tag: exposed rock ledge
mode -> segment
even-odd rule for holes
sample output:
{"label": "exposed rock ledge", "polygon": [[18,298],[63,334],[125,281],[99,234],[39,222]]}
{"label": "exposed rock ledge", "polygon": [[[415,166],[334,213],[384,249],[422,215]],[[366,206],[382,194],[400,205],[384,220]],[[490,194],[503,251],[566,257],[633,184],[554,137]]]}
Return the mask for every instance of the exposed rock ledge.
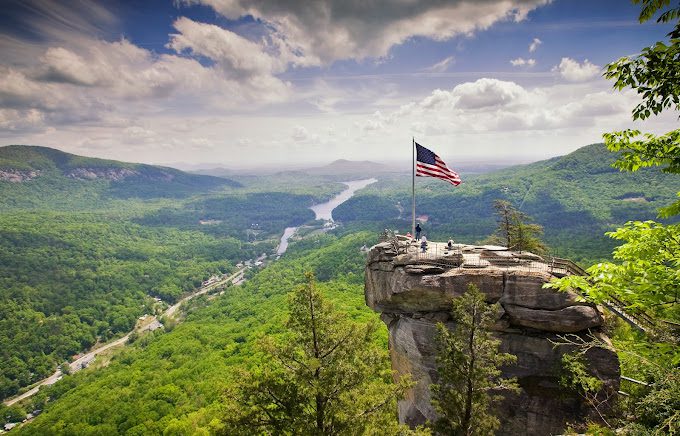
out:
{"label": "exposed rock ledge", "polygon": [[64,175],[70,178],[80,180],[86,180],[103,179],[113,181],[119,181],[131,176],[139,175],[139,172],[126,168],[93,168],[79,167],[71,170]]}
{"label": "exposed rock ledge", "polygon": [[[443,322],[450,328],[456,327],[450,316],[451,299],[463,294],[470,283],[476,284],[490,303],[500,302],[503,311],[494,328],[501,342],[501,351],[516,354],[518,363],[502,370],[507,377],[516,377],[522,389],[521,394],[509,396],[497,410],[502,424],[499,434],[517,435],[521,434],[544,435],[560,433],[570,423],[583,422],[592,411],[578,398],[562,391],[558,383],[561,356],[568,351],[567,347],[554,347],[553,342],[562,334],[584,335],[590,330],[604,340],[609,341],[599,330],[604,318],[596,307],[583,303],[572,293],[561,293],[541,288],[552,276],[550,267],[535,255],[512,253],[493,246],[496,251],[474,246],[458,246],[448,251],[443,244],[430,243],[427,253],[421,253],[416,246],[401,246],[399,254],[390,243],[383,243],[370,248],[365,274],[365,294],[367,305],[379,312],[389,331],[389,344],[393,368],[398,376],[409,373],[417,383],[399,404],[399,421],[414,426],[436,418],[430,399],[429,385],[437,380],[434,352],[434,338],[437,322]],[[618,391],[620,371],[616,354],[604,348],[593,348],[586,355],[590,371],[603,381],[606,390],[612,394]]]}
{"label": "exposed rock ledge", "polygon": [[5,181],[15,183],[19,183],[31,180],[39,176],[40,171],[36,170],[29,170],[7,169],[0,169],[0,181]]}

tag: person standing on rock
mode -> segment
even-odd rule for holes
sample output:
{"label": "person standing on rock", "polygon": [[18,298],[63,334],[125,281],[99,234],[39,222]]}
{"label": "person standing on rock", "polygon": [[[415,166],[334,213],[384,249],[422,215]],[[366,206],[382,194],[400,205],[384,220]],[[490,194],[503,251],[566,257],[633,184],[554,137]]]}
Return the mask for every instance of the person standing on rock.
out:
{"label": "person standing on rock", "polygon": [[416,236],[415,234],[415,239],[418,240],[420,239],[420,234],[422,229],[421,228],[419,223],[418,223],[415,228]]}
{"label": "person standing on rock", "polygon": [[424,235],[421,240],[421,249],[424,254],[427,250],[427,239]]}

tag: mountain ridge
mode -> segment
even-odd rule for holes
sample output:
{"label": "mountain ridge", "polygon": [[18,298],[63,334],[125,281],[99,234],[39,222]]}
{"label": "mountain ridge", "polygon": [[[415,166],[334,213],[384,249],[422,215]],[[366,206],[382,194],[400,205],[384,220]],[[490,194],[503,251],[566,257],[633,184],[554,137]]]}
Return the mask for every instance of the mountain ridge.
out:
{"label": "mountain ridge", "polygon": [[[426,218],[427,238],[451,239],[480,242],[494,231],[496,224],[493,205],[495,199],[509,200],[514,206],[535,219],[545,230],[545,238],[549,245],[560,247],[559,255],[570,257],[578,261],[595,261],[609,256],[615,242],[602,235],[629,220],[656,219],[658,209],[674,200],[680,188],[680,181],[671,174],[663,173],[659,168],[645,168],[633,173],[620,171],[610,166],[618,156],[608,151],[602,142],[585,146],[569,154],[528,164],[519,165],[484,174],[461,174],[463,184],[455,188],[439,180],[431,178],[417,178],[416,183],[416,213]],[[411,178],[402,176],[385,178],[361,191],[334,211],[334,218],[346,223],[356,222],[355,227],[371,223],[377,228],[410,229]]]}
{"label": "mountain ridge", "polygon": [[[52,206],[62,202],[70,207],[87,208],[87,202],[97,203],[103,200],[135,198],[145,199],[158,198],[180,198],[225,187],[238,188],[242,186],[239,182],[226,178],[206,175],[190,174],[174,168],[144,164],[80,156],[49,147],[22,145],[10,145],[0,147],[0,189],[3,199],[0,203],[12,207],[41,208],[43,200]],[[74,199],[69,197],[76,197],[82,200],[81,204],[74,204]]]}

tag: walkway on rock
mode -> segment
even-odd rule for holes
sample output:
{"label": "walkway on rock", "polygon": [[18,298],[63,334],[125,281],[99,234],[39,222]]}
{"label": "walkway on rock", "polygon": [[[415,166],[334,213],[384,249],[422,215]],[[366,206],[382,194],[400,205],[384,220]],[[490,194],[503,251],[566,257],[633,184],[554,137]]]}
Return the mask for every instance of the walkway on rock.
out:
{"label": "walkway on rock", "polygon": [[[419,242],[415,241],[410,242],[405,236],[388,234],[382,235],[382,240],[390,243],[396,252],[406,255],[420,264],[429,265],[442,269],[463,268],[498,268],[510,270],[545,272],[558,278],[570,275],[588,276],[587,272],[571,260],[551,256],[546,258],[527,252],[518,252],[510,251],[507,247],[488,245],[481,246],[462,244],[454,244],[450,249],[446,243],[428,241],[424,251]],[[602,304],[614,314],[636,329],[646,334],[653,334],[657,327],[653,318],[644,313],[632,313],[626,310],[626,304],[613,297]]]}

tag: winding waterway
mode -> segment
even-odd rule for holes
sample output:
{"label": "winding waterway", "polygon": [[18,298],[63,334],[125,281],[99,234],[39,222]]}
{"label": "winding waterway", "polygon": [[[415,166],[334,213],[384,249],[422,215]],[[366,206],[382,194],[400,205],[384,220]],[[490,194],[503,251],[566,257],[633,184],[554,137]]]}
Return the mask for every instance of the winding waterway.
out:
{"label": "winding waterway", "polygon": [[[315,219],[333,222],[332,211],[341,204],[348,200],[359,190],[377,181],[375,178],[343,182],[348,188],[327,202],[309,207],[315,214]],[[289,238],[295,233],[298,227],[287,227],[284,232],[277,250],[277,255],[282,255],[287,250]]]}
{"label": "winding waterway", "polygon": [[[375,178],[343,182],[348,188],[327,202],[309,207],[315,214],[317,220],[324,220],[332,222],[332,211],[338,206],[351,198],[357,190],[362,189],[372,183],[377,182]],[[78,371],[85,367],[87,363],[91,362],[96,355],[110,348],[126,343],[130,335],[129,332],[126,336],[102,346],[85,354],[78,359],[70,363],[70,370],[74,372]],[[62,374],[59,368],[54,374],[36,384],[33,388],[21,395],[4,401],[5,405],[9,406],[15,403],[31,396],[38,392],[40,386],[53,384],[61,378]],[[277,255],[281,255],[287,250],[289,238],[295,233],[298,227],[288,227],[285,230],[277,250]],[[211,289],[219,283],[210,286],[201,288],[199,291],[185,298],[167,310],[163,315],[172,316],[182,303],[196,296],[204,293]],[[244,269],[241,269],[231,276],[220,282],[220,283],[234,280],[235,279],[241,280]]]}

